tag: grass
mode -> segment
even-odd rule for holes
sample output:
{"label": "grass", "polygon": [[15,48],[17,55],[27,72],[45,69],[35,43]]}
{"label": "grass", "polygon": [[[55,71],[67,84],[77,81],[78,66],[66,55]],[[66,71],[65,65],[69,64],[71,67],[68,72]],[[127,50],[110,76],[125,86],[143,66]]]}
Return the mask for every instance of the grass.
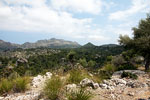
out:
{"label": "grass", "polygon": [[93,95],[88,91],[82,88],[76,91],[71,92],[68,97],[68,100],[90,100],[91,99]]}
{"label": "grass", "polygon": [[52,79],[47,80],[46,84],[44,88],[44,93],[48,99],[52,100],[56,100],[59,99],[60,93],[63,86],[63,81],[58,77],[52,77]]}
{"label": "grass", "polygon": [[13,79],[14,89],[13,87],[14,92],[23,92],[28,89],[28,85],[30,81],[29,77],[20,77],[16,78],[14,81]]}
{"label": "grass", "polygon": [[68,81],[69,83],[73,83],[77,84],[80,83],[80,82],[84,77],[82,74],[81,70],[74,69],[70,71],[70,75]]}
{"label": "grass", "polygon": [[12,90],[13,86],[12,82],[7,79],[2,79],[0,83],[0,95],[2,95],[2,94],[10,92]]}
{"label": "grass", "polygon": [[87,70],[83,69],[72,69],[69,73],[70,75],[68,79],[68,83],[72,83],[79,84],[81,81],[82,80],[85,78],[91,78],[89,75]]}

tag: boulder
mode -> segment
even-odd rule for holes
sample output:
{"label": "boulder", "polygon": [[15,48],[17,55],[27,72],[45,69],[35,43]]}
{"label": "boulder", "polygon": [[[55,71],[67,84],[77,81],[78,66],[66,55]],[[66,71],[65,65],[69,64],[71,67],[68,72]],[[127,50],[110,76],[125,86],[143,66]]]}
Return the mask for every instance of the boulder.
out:
{"label": "boulder", "polygon": [[91,80],[87,78],[83,79],[80,83],[80,85],[83,87],[87,86],[91,86],[93,89],[97,89],[99,86],[99,84],[97,83],[95,83]]}
{"label": "boulder", "polygon": [[31,85],[35,88],[37,88],[43,86],[46,80],[51,78],[52,74],[53,73],[47,72],[46,74],[42,76],[43,75],[39,75],[33,78]]}
{"label": "boulder", "polygon": [[75,84],[69,84],[65,86],[66,90],[69,92],[76,91],[77,87],[77,85]]}
{"label": "boulder", "polygon": [[99,86],[103,89],[107,89],[108,85],[107,87],[107,84],[100,84]]}

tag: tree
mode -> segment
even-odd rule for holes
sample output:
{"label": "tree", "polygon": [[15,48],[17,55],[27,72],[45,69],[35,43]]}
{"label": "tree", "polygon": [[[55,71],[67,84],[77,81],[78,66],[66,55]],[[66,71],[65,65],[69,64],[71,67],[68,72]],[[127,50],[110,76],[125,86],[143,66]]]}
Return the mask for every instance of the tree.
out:
{"label": "tree", "polygon": [[96,64],[96,62],[92,60],[91,59],[88,63],[88,67],[94,68]]}
{"label": "tree", "polygon": [[150,62],[150,14],[147,14],[147,18],[146,19],[142,19],[139,23],[138,27],[135,27],[131,30],[133,30],[133,38],[130,38],[130,37],[126,35],[127,36],[120,36],[120,41],[119,39],[120,44],[125,46],[126,47],[130,49],[133,49],[135,53],[136,53],[144,57],[145,65],[145,69],[146,71],[149,70]]}
{"label": "tree", "polygon": [[81,59],[79,59],[79,63],[84,67],[87,67],[87,62],[85,58]]}

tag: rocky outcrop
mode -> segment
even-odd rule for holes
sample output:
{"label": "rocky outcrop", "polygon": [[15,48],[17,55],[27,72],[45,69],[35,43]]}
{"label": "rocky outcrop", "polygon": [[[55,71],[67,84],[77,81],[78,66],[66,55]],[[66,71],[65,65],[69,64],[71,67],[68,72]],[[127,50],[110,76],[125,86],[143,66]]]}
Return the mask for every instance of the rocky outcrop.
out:
{"label": "rocky outcrop", "polygon": [[42,76],[43,75],[39,75],[33,78],[31,85],[35,88],[38,88],[43,86],[46,80],[51,78],[52,74],[53,73],[47,72],[46,74]]}
{"label": "rocky outcrop", "polygon": [[51,78],[52,77],[52,73],[48,72],[44,75],[39,75],[35,77],[33,77],[31,84],[30,90],[29,90],[24,93],[19,93],[9,94],[5,97],[0,97],[0,100],[40,100],[41,96],[42,89],[44,85],[46,80]]}
{"label": "rocky outcrop", "polygon": [[93,89],[97,89],[99,86],[99,84],[97,83],[95,83],[91,80],[87,78],[83,79],[80,83],[80,85],[83,87],[87,86],[91,86]]}

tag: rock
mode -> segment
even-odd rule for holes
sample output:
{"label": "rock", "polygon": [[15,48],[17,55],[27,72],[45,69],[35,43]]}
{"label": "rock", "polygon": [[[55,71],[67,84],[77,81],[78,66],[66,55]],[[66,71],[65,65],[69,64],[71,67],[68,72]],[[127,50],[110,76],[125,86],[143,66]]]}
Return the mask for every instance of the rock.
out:
{"label": "rock", "polygon": [[33,91],[29,91],[29,92],[23,94],[19,93],[12,94],[7,96],[8,97],[3,97],[3,99],[0,99],[1,100],[39,100],[40,99],[40,95],[42,95],[38,92]]}
{"label": "rock", "polygon": [[47,78],[51,78],[52,74],[53,73],[47,72],[46,74]]}
{"label": "rock", "polygon": [[87,78],[86,78],[84,79],[80,82],[81,87],[82,86],[85,87],[86,86],[90,86],[94,89],[96,89],[100,86],[99,85],[98,83],[95,83],[91,80]]}
{"label": "rock", "polygon": [[134,96],[134,93],[133,92],[129,92],[128,95],[130,96]]}
{"label": "rock", "polygon": [[69,84],[65,86],[66,90],[69,92],[75,91],[77,89],[77,85],[75,84]]}
{"label": "rock", "polygon": [[115,78],[111,80],[114,82],[115,82],[116,85],[126,85],[127,82],[126,81],[122,79]]}
{"label": "rock", "polygon": [[147,87],[147,85],[148,84],[139,82],[135,82],[130,86],[133,88],[140,88]]}
{"label": "rock", "polygon": [[114,87],[112,86],[107,86],[107,89],[112,90],[114,90]]}
{"label": "rock", "polygon": [[99,86],[103,89],[107,89],[108,86],[105,84],[100,84]]}
{"label": "rock", "polygon": [[43,86],[46,80],[51,78],[52,74],[53,73],[47,72],[46,75],[41,76],[43,75],[39,75],[33,78],[31,85],[35,88],[37,88]]}
{"label": "rock", "polygon": [[84,87],[85,86],[93,86],[93,83],[95,83],[91,80],[87,78],[83,79],[80,83],[80,85]]}
{"label": "rock", "polygon": [[0,97],[0,100],[3,100],[4,98],[5,97]]}
{"label": "rock", "polygon": [[123,71],[117,71],[113,73],[112,77],[117,76],[121,76],[121,75],[123,72],[124,71],[125,72],[129,72],[133,74],[140,75],[144,75],[146,73],[144,71],[136,70],[123,70]]}
{"label": "rock", "polygon": [[94,83],[93,86],[94,90],[95,89],[99,88],[99,84],[98,83]]}

